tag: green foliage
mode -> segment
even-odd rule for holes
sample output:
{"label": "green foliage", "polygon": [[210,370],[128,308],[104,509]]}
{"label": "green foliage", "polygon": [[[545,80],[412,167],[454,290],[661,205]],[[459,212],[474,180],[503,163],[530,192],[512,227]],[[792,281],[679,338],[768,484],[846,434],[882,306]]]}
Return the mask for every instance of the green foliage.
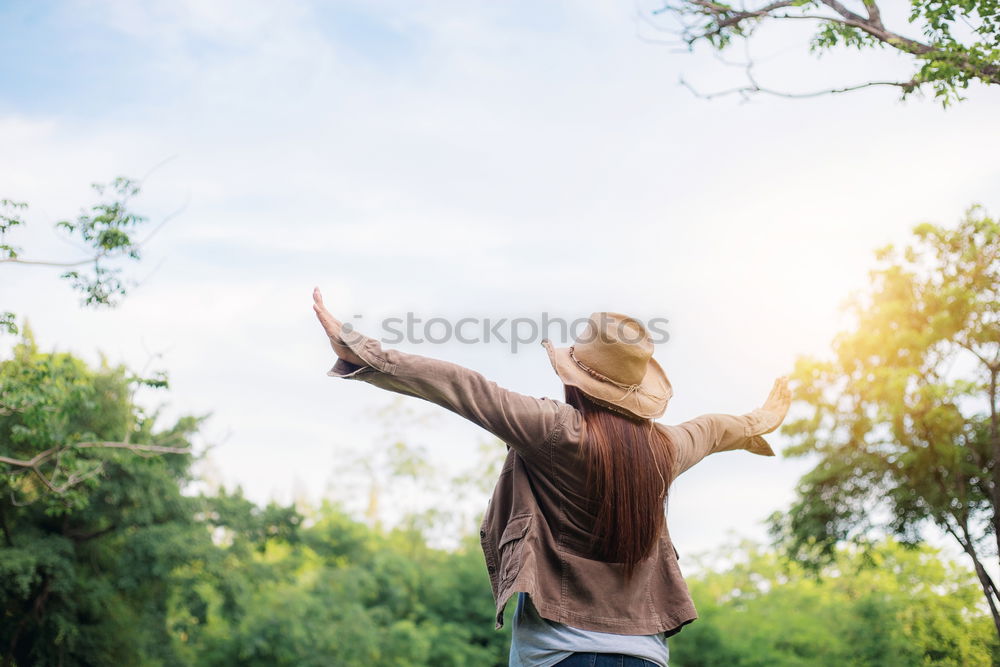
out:
{"label": "green foliage", "polygon": [[818,55],[837,46],[843,46],[862,50],[866,48],[884,48],[886,44],[873,36],[853,26],[849,26],[834,22],[822,22],[811,41],[809,51]]}
{"label": "green foliage", "polygon": [[[810,570],[746,540],[718,551],[713,559],[694,558],[701,575],[687,578],[699,612],[699,619],[670,640],[671,664],[681,667],[728,665],[739,667],[876,665],[890,667],[931,664],[970,667],[990,667],[992,656],[1000,657],[1000,649],[990,619],[976,606],[981,597],[976,580],[967,568],[943,559],[930,547],[914,549],[890,539],[875,546],[869,554],[847,548],[838,549],[831,564],[814,576]],[[727,567],[718,566],[722,561],[733,563]]]}
{"label": "green foliage", "polygon": [[[86,259],[66,262],[58,261],[26,259],[20,256],[21,249],[9,243],[7,236],[15,227],[26,225],[23,213],[28,207],[27,203],[0,198],[0,263],[59,267],[69,269],[59,276],[69,281],[74,289],[83,295],[82,305],[96,307],[115,307],[129,290],[122,278],[122,261],[140,261],[142,241],[135,236],[148,219],[131,210],[133,199],[141,192],[140,182],[124,177],[118,177],[108,184],[95,183],[91,186],[101,200],[81,212],[75,219],[58,221],[54,226],[76,245],[82,244],[88,254]],[[0,330],[16,335],[17,329],[14,312],[4,311],[0,313]]]}
{"label": "green foliage", "polygon": [[8,244],[6,240],[6,236],[12,228],[25,224],[21,212],[27,208],[27,204],[23,202],[17,202],[6,199],[0,199],[0,258],[17,258],[19,249]]}
{"label": "green foliage", "polygon": [[[16,259],[19,249],[7,243],[7,234],[12,228],[25,224],[20,211],[26,208],[27,204],[23,202],[17,202],[6,199],[0,199],[0,258]],[[13,335],[17,333],[16,317],[14,313],[4,310],[0,315],[0,331],[9,333]]]}
{"label": "green foliage", "polygon": [[[21,342],[13,348],[13,358],[0,364],[0,439],[5,457],[36,464],[16,466],[0,480],[0,492],[18,504],[39,501],[51,515],[85,507],[102,471],[119,460],[116,455],[89,444],[107,441],[129,443],[136,446],[183,448],[202,420],[191,418],[182,419],[173,428],[154,434],[152,429],[157,415],[148,415],[131,401],[134,384],[162,383],[162,378],[145,379],[130,375],[124,367],[103,366],[95,372],[74,356],[64,353],[39,353],[30,329],[26,327]],[[120,456],[137,456],[123,451]]]}
{"label": "green foliage", "polygon": [[997,556],[997,453],[1000,443],[996,413],[1000,348],[1000,224],[972,206],[955,229],[925,224],[914,228],[914,243],[902,251],[890,246],[878,252],[879,265],[871,274],[871,290],[855,297],[851,305],[854,325],[835,339],[832,360],[801,358],[796,365],[794,394],[805,414],[783,427],[795,444],[784,452],[789,456],[818,455],[816,466],[799,481],[796,501],[787,512],[773,514],[770,528],[792,557],[816,566],[832,557],[835,544],[845,539],[865,545],[877,530],[893,534],[906,543],[919,543],[922,528],[929,520],[951,535],[971,557]]}
{"label": "green foliage", "polygon": [[[152,455],[127,449],[62,447],[80,440],[127,440],[138,447],[187,447],[202,420],[186,416],[165,430],[155,427],[156,415],[147,415],[132,402],[132,376],[123,368],[103,365],[95,370],[68,354],[40,353],[28,329],[10,359],[0,362],[0,455],[9,460],[31,459],[41,452],[57,449],[59,453],[37,468],[0,463],[0,652],[7,665],[188,664],[175,649],[166,618],[176,590],[193,583],[189,573],[199,571],[198,583],[209,586],[233,611],[238,589],[268,580],[267,567],[253,565],[254,584],[234,580],[231,573],[242,562],[251,562],[268,541],[291,538],[300,518],[292,509],[272,506],[262,510],[240,496],[189,497],[180,490],[190,479],[191,453]],[[195,616],[203,600],[194,584],[182,603],[173,606]],[[212,538],[221,529],[231,534],[226,546],[214,543]]]}
{"label": "green foliage", "polygon": [[[9,664],[277,665],[281,664],[505,665],[509,634],[493,631],[493,603],[477,538],[471,536],[454,553],[428,548],[423,535],[412,530],[378,531],[357,522],[329,503],[312,513],[307,529],[295,508],[272,505],[261,509],[237,493],[187,496],[180,491],[191,480],[192,454],[150,455],[122,449],[68,449],[41,469],[51,485],[58,486],[80,470],[98,471],[57,494],[29,468],[7,465],[0,469],[0,607],[0,656]],[[127,439],[136,445],[187,446],[204,418],[184,417],[167,429],[156,428],[156,414],[147,414],[131,401],[134,384],[142,380],[121,367],[92,368],[69,354],[40,352],[28,327],[10,359],[0,362],[0,457],[25,460],[68,441]],[[412,475],[412,465],[397,466],[394,475]]]}
{"label": "green foliage", "polygon": [[[944,107],[965,99],[960,92],[975,80],[988,85],[1000,85],[1000,0],[911,0],[907,20],[909,25],[901,28],[884,24],[878,0],[863,0],[862,7],[830,0],[797,0],[793,2],[742,4],[735,6],[725,3],[682,0],[676,3],[667,3],[653,14],[673,13],[681,24],[680,36],[688,46],[703,40],[717,50],[724,50],[737,41],[751,38],[759,26],[778,22],[811,23],[817,26],[808,50],[817,55],[836,48],[845,47],[859,50],[892,47],[912,59],[914,70],[909,80],[888,83],[900,87],[903,100],[915,91],[928,87]],[[874,84],[870,82],[828,92],[841,92]],[[918,30],[923,39],[913,39],[903,35]],[[743,91],[760,92],[752,86]]]}
{"label": "green foliage", "polygon": [[313,525],[303,529],[297,548],[273,547],[265,557],[290,576],[286,581],[251,593],[242,604],[247,613],[234,623],[210,621],[204,631],[202,646],[192,648],[198,664],[215,665],[245,664],[250,665],[506,665],[509,634],[493,631],[492,600],[478,541],[470,537],[456,553],[427,548],[421,535],[399,531],[380,533],[350,519],[335,506],[326,503],[310,517]]}
{"label": "green foliage", "polygon": [[126,287],[120,280],[121,267],[109,266],[109,261],[118,258],[139,260],[141,255],[139,242],[134,237],[135,231],[148,219],[131,211],[131,200],[140,193],[140,186],[136,181],[123,177],[118,177],[109,184],[93,184],[93,188],[104,200],[92,205],[89,212],[84,211],[74,220],[63,220],[56,223],[56,227],[80,238],[94,253],[90,274],[74,270],[65,272],[61,277],[69,279],[75,289],[84,294],[84,305],[115,306],[117,297],[126,295]]}
{"label": "green foliage", "polygon": [[[494,630],[494,605],[474,523],[465,516],[462,542],[451,551],[428,547],[425,521],[402,520],[393,531],[360,522],[329,501],[315,509],[254,505],[238,491],[186,496],[181,490],[192,480],[190,453],[153,455],[122,449],[90,448],[64,456],[61,465],[101,466],[99,472],[62,494],[52,492],[21,467],[0,468],[0,657],[6,665],[302,665],[505,666],[511,634]],[[672,665],[986,665],[992,639],[988,617],[974,607],[978,595],[968,570],[940,560],[931,550],[909,550],[892,542],[877,546],[867,560],[861,552],[834,550],[834,562],[815,578],[808,568],[745,542],[719,555],[736,565],[699,567],[708,574],[687,577],[701,618],[671,639]],[[0,394],[8,407],[0,418],[0,457],[27,457],[66,438],[129,438],[133,444],[188,445],[203,419],[187,416],[165,429],[132,402],[135,377],[122,367],[90,367],[71,355],[39,352],[28,329],[12,357],[0,363]],[[393,438],[386,443],[386,487],[422,468],[419,454]],[[444,488],[482,488],[483,480],[469,472]],[[494,466],[496,455],[482,450],[484,469]],[[46,468],[50,480],[63,481],[66,475]]]}

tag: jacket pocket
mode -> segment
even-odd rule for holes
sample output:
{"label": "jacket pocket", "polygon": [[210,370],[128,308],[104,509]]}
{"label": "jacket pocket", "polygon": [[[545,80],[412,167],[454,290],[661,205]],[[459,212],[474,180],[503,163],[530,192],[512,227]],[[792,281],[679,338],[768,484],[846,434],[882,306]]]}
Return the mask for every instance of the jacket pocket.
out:
{"label": "jacket pocket", "polygon": [[522,514],[511,518],[508,522],[498,544],[499,556],[501,568],[500,576],[501,582],[509,582],[516,577],[521,568],[523,557],[525,537],[533,519],[533,514]]}

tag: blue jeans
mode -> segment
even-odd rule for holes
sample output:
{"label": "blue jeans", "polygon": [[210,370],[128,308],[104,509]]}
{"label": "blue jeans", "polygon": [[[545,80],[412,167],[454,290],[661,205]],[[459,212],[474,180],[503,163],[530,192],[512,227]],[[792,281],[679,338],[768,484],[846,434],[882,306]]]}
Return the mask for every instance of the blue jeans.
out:
{"label": "blue jeans", "polygon": [[556,667],[657,667],[656,663],[638,657],[621,654],[599,653],[590,653],[578,652],[557,663]]}

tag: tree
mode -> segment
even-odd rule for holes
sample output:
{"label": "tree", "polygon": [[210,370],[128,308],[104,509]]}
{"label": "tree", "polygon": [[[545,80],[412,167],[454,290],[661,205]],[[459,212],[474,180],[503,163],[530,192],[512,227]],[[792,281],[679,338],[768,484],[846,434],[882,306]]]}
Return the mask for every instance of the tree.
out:
{"label": "tree", "polygon": [[293,548],[272,544],[264,557],[287,576],[279,577],[246,596],[240,604],[245,611],[235,622],[219,618],[210,604],[204,633],[192,653],[192,664],[219,665],[390,665],[453,667],[507,664],[510,634],[493,630],[494,607],[477,534],[467,534],[458,550],[446,551],[428,547],[419,535],[404,529],[382,531],[351,519],[336,506],[326,502],[309,516],[315,522],[300,531],[301,539]]}
{"label": "tree", "polygon": [[877,665],[881,667],[905,667],[930,664],[960,667],[989,667],[1000,652],[989,617],[976,606],[981,598],[974,575],[963,565],[942,559],[939,551],[930,547],[910,548],[890,538],[874,545],[869,554],[847,547],[838,548],[829,564],[816,573],[798,563],[747,539],[724,546],[710,555],[691,554],[697,573],[687,579],[699,611],[699,619],[670,640],[671,665],[682,667],[707,667],[717,665],[737,667]]}
{"label": "tree", "polygon": [[745,63],[749,85],[706,95],[767,93],[795,97],[844,92],[872,86],[891,86],[900,88],[902,100],[915,91],[930,87],[944,106],[963,98],[959,91],[975,80],[988,85],[1000,85],[1000,0],[910,0],[907,21],[924,36],[919,39],[906,37],[896,28],[886,26],[877,0],[844,3],[839,0],[781,0],[735,5],[713,0],[667,0],[652,15],[672,15],[679,23],[679,29],[653,24],[661,30],[674,33],[689,51],[701,41],[722,52],[738,40],[749,41],[759,26],[770,24],[812,23],[817,27],[809,46],[809,52],[820,54],[838,47],[865,49],[891,48],[910,57],[916,70],[906,81],[870,81],[828,90],[795,94],[776,91],[759,85],[753,73],[753,61]]}
{"label": "tree", "polygon": [[[141,241],[135,236],[148,220],[131,209],[132,201],[141,191],[141,182],[119,176],[108,184],[95,183],[91,186],[103,199],[79,214],[75,220],[60,220],[55,226],[77,245],[82,242],[83,259],[61,261],[22,257],[20,248],[12,245],[8,237],[16,228],[26,224],[23,216],[28,204],[0,198],[0,264],[9,265],[57,267],[69,269],[60,275],[83,295],[82,305],[94,307],[116,307],[128,289],[122,279],[122,262],[139,261],[142,247],[172,216],[166,218]],[[53,433],[45,433],[40,441],[18,432],[16,439],[0,439],[0,471],[17,475],[18,469],[30,471],[47,492],[57,495],[65,494],[89,477],[99,474],[103,464],[99,462],[89,468],[79,465],[81,450],[93,448],[120,448],[135,451],[182,454],[188,449],[132,442],[127,438],[116,440],[99,440],[62,437],[40,446],[40,442]],[[25,423],[44,422],[40,414],[51,408],[49,390],[59,394],[64,388],[46,383],[53,377],[51,364],[62,364],[69,358],[52,358],[46,365],[9,367],[37,376],[28,381],[24,378],[0,377],[0,418],[17,412]],[[129,380],[129,401],[137,386],[167,387],[166,373],[158,372],[149,377],[132,376]],[[12,334],[18,333],[14,312],[4,311],[0,313],[0,330]],[[63,475],[57,482],[44,471],[48,468]],[[30,332],[21,348],[34,350]],[[85,414],[76,414],[73,418],[86,419]],[[80,268],[89,265],[89,271]]]}
{"label": "tree", "polygon": [[[81,361],[67,354],[39,354],[30,327],[26,327],[21,343],[16,347],[13,359],[0,363],[0,470],[10,485],[9,492],[36,501],[42,494],[60,497],[45,499],[47,503],[70,507],[83,503],[87,480],[101,474],[106,462],[95,450],[120,449],[146,453],[190,454],[191,450],[184,440],[151,442],[142,431],[148,420],[132,399],[138,386],[167,387],[164,374],[149,378],[128,374],[121,368],[114,374],[92,375]],[[60,411],[60,421],[53,421],[53,413]],[[117,421],[114,428],[108,428],[113,417]],[[114,414],[99,412],[113,409]]]}
{"label": "tree", "polygon": [[833,359],[799,358],[792,376],[794,396],[805,415],[782,428],[794,441],[785,456],[818,455],[817,465],[798,482],[797,499],[790,509],[770,516],[770,531],[791,557],[817,566],[830,558],[838,541],[867,545],[878,531],[896,535],[906,544],[920,543],[925,526],[934,524],[953,538],[971,561],[1000,636],[999,589],[983,565],[1000,554],[1000,417],[997,400],[1000,376],[1000,224],[973,205],[954,229],[924,223],[915,228],[913,243],[901,251],[891,245],[879,251],[869,290],[851,301],[852,326],[833,341]]}
{"label": "tree", "polygon": [[[221,601],[219,614],[238,619],[240,592],[268,581],[267,567],[246,565],[270,540],[292,541],[300,519],[294,509],[275,506],[259,509],[238,493],[211,496],[183,496],[181,488],[191,480],[191,441],[204,417],[182,417],[169,428],[157,428],[157,414],[147,414],[132,401],[133,375],[122,366],[92,368],[68,354],[40,353],[27,330],[11,359],[0,362],[0,381],[5,409],[0,415],[0,444],[7,453],[26,458],[39,451],[56,453],[32,467],[16,466],[0,471],[0,655],[3,665],[186,664],[181,637],[197,636],[198,620],[204,618],[207,598]],[[127,441],[133,446],[62,447],[62,443],[98,442]],[[220,530],[227,538],[222,545],[212,541]],[[233,569],[254,575],[243,579],[233,576]],[[170,456],[150,455],[164,450],[176,453]]]}
{"label": "tree", "polygon": [[495,437],[482,439],[475,448],[475,460],[460,470],[446,470],[433,463],[425,447],[412,443],[415,427],[432,426],[440,418],[439,414],[414,405],[405,397],[398,396],[365,414],[366,420],[380,425],[380,432],[371,442],[355,443],[350,447],[338,447],[336,473],[331,477],[326,494],[352,516],[364,516],[368,525],[378,530],[397,528],[409,529],[416,540],[437,545],[454,545],[458,537],[477,527],[484,506],[500,472],[506,455],[506,445]]}
{"label": "tree", "polygon": [[[253,505],[239,491],[187,496],[182,491],[193,478],[191,444],[202,418],[184,417],[165,428],[134,404],[130,391],[133,374],[123,367],[90,367],[70,355],[39,352],[28,331],[10,359],[0,363],[0,381],[15,394],[36,392],[29,411],[13,410],[0,417],[0,441],[37,449],[64,439],[126,439],[139,445],[185,448],[185,453],[165,457],[122,448],[88,448],[64,453],[59,469],[45,468],[50,483],[60,484],[73,460],[101,469],[60,494],[53,493],[33,471],[21,467],[0,474],[0,662],[6,665],[54,664],[231,665],[408,665],[461,666],[506,664],[511,630],[493,631],[494,607],[474,519],[460,518],[462,539],[454,549],[432,548],[426,541],[437,522],[401,519],[391,531],[354,519],[329,501],[316,510]],[[932,548],[910,549],[888,540],[866,553],[839,547],[817,581],[805,565],[743,543],[719,554],[736,565],[707,567],[695,556],[697,569],[711,574],[688,577],[702,619],[671,640],[672,664],[782,665],[909,664],[985,665],[995,643],[987,614],[974,608],[980,594],[973,573],[942,560]],[[385,458],[387,484],[411,477],[410,456]],[[450,483],[438,476],[424,483],[459,489],[485,481],[469,470]],[[416,505],[405,508],[421,516],[423,509]]]}
{"label": "tree", "polygon": [[[91,186],[102,199],[82,212],[73,220],[60,220],[55,227],[74,243],[82,243],[83,257],[64,261],[21,257],[21,249],[9,243],[8,236],[17,228],[25,225],[24,213],[29,204],[0,198],[0,264],[30,266],[43,266],[67,269],[60,277],[69,281],[83,296],[83,305],[97,307],[114,307],[127,292],[127,286],[122,280],[122,262],[140,260],[142,248],[172,215],[165,219],[143,239],[137,239],[136,235],[149,219],[131,210],[132,201],[140,192],[142,183],[125,177],[118,177],[108,184],[95,183]],[[15,313],[0,311],[0,329],[16,335]]]}

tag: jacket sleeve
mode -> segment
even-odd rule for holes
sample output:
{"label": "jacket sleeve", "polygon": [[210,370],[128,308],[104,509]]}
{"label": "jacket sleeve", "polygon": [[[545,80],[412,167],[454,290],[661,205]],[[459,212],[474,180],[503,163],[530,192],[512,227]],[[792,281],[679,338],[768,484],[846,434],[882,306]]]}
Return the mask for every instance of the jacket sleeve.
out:
{"label": "jacket sleeve", "polygon": [[676,448],[675,472],[674,477],[678,476],[710,454],[719,452],[743,449],[755,454],[774,457],[775,453],[762,435],[773,430],[769,414],[759,409],[741,416],[722,414],[706,414],[678,425],[666,427]]}
{"label": "jacket sleeve", "polygon": [[475,371],[450,362],[392,349],[383,349],[381,342],[353,329],[342,333],[342,340],[368,365],[359,366],[339,358],[327,375],[338,378],[356,379],[392,392],[417,397],[448,409],[492,433],[527,458],[537,458],[567,416],[568,405],[548,398],[537,398],[504,389]]}

